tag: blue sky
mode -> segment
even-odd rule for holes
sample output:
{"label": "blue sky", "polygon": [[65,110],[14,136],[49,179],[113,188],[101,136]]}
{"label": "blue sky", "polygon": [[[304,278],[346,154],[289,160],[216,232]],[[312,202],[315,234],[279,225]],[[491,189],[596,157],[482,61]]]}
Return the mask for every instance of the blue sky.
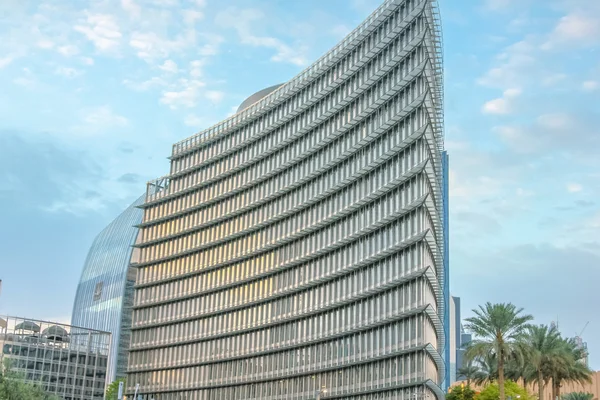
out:
{"label": "blue sky", "polygon": [[[286,81],[324,53],[378,6],[378,0],[96,0],[88,2],[59,0],[34,1],[6,0],[0,2],[0,121],[0,279],[4,280],[0,312],[68,322],[80,271],[94,236],[144,191],[146,181],[168,173],[170,145],[230,115],[247,96],[267,86]],[[511,301],[535,315],[541,324],[558,319],[564,333],[572,336],[590,321],[584,336],[592,350],[592,365],[600,369],[600,322],[597,310],[600,303],[600,158],[600,0],[445,0],[440,2],[444,26],[446,81],[446,145],[451,155],[451,283],[453,294],[462,297],[463,313],[486,301]]]}

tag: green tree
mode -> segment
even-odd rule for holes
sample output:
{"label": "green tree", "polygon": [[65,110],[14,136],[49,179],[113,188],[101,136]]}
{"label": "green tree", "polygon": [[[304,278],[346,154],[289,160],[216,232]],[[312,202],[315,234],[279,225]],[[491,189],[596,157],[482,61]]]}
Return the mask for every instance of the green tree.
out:
{"label": "green tree", "polygon": [[[531,400],[531,398],[526,390],[513,381],[507,380],[505,383],[505,393],[509,399],[514,400]],[[490,384],[479,393],[476,400],[500,400],[500,388],[498,383],[495,382]]]}
{"label": "green tree", "polygon": [[105,400],[117,400],[119,384],[121,382],[123,382],[125,387],[125,380],[126,379],[122,378],[114,381],[107,387],[106,391]]}
{"label": "green tree", "polygon": [[25,381],[23,375],[13,370],[8,360],[6,360],[2,368],[0,368],[0,400],[60,400],[60,398],[54,395],[46,393],[39,387]]}
{"label": "green tree", "polygon": [[474,382],[478,385],[482,385],[493,382],[498,380],[498,364],[496,355],[493,353],[489,353],[485,355],[478,357],[476,360],[479,370],[474,377]]}
{"label": "green tree", "polygon": [[590,383],[592,378],[592,372],[581,360],[585,357],[584,351],[574,339],[562,339],[562,355],[560,361],[554,363],[550,363],[544,367],[544,372],[547,376],[552,378],[552,399],[560,398],[560,389],[564,382],[574,382],[582,384]]}
{"label": "green tree", "polygon": [[497,360],[499,400],[506,400],[505,389],[505,377],[504,370],[507,360],[514,358],[522,358],[523,352],[522,339],[529,326],[529,322],[534,318],[530,315],[523,315],[523,309],[519,309],[512,304],[493,304],[489,302],[473,311],[475,316],[467,319],[467,329],[474,333],[477,338],[467,347],[466,358],[470,360],[495,355]]}
{"label": "green tree", "polygon": [[572,392],[561,396],[561,400],[592,400],[594,397],[594,395],[590,393],[582,392]]}
{"label": "green tree", "polygon": [[524,359],[514,359],[509,359],[505,367],[505,377],[516,382],[522,381],[523,386],[527,388],[527,385],[530,381],[535,380],[536,372],[534,368]]}
{"label": "green tree", "polygon": [[446,396],[446,400],[473,400],[475,396],[476,392],[469,387],[471,386],[462,387],[464,386],[455,386],[450,388]]}
{"label": "green tree", "polygon": [[479,368],[471,361],[465,363],[462,367],[457,370],[458,377],[463,378],[467,381],[467,386],[470,387],[473,380],[477,377],[480,372]]}
{"label": "green tree", "polygon": [[548,372],[549,368],[565,363],[564,341],[559,332],[555,327],[551,328],[545,325],[539,325],[537,326],[530,326],[524,340],[527,351],[527,361],[526,365],[530,366],[529,373],[531,379],[537,382],[538,386],[538,399],[544,399],[544,387],[550,378]]}

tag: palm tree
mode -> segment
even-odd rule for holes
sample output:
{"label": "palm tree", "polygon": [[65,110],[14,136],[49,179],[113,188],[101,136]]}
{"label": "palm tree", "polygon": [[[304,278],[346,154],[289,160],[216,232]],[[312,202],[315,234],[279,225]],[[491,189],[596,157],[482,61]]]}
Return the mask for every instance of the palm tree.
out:
{"label": "palm tree", "polygon": [[562,353],[560,361],[547,365],[544,372],[548,376],[552,378],[553,399],[560,399],[560,389],[563,382],[576,382],[581,384],[590,383],[592,378],[592,371],[580,360],[585,356],[584,351],[577,343],[574,339],[562,339]]}
{"label": "palm tree", "polygon": [[530,326],[527,335],[524,340],[527,351],[528,364],[535,372],[533,378],[538,384],[538,399],[544,400],[544,388],[545,384],[551,377],[544,372],[551,366],[559,366],[565,362],[564,341],[556,327],[549,327],[545,325]]}
{"label": "palm tree", "polygon": [[457,370],[457,376],[461,378],[463,377],[466,379],[467,383],[467,387],[471,387],[471,381],[475,378],[477,377],[480,372],[479,368],[473,364],[473,361],[465,363],[462,367]]}
{"label": "palm tree", "polygon": [[592,393],[580,392],[573,392],[566,394],[561,397],[561,400],[591,400],[595,397]]}
{"label": "palm tree", "polygon": [[507,361],[512,358],[521,358],[523,354],[522,338],[529,327],[528,323],[534,318],[530,315],[523,315],[523,308],[518,308],[510,303],[493,304],[489,302],[473,311],[475,316],[467,319],[466,328],[475,334],[476,338],[469,346],[466,352],[466,359],[471,360],[481,358],[494,354],[497,360],[498,376],[499,400],[506,400],[504,383],[505,379],[504,369]]}
{"label": "palm tree", "polygon": [[515,382],[522,381],[522,386],[526,388],[529,381],[535,380],[536,372],[534,368],[532,368],[531,364],[527,362],[523,359],[513,359],[508,359],[505,369],[505,377]]}
{"label": "palm tree", "polygon": [[495,354],[488,354],[482,357],[479,357],[475,360],[479,369],[479,371],[475,374],[474,378],[474,382],[478,385],[483,385],[487,383],[491,383],[498,380],[498,364],[497,359]]}

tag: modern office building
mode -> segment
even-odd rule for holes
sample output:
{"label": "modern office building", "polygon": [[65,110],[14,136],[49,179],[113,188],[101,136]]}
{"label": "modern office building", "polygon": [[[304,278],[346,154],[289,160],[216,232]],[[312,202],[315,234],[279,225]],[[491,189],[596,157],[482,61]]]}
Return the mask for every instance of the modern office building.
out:
{"label": "modern office building", "polygon": [[144,203],[145,195],[137,200],[103,230],[95,239],[88,253],[77,290],[73,308],[71,324],[93,329],[111,332],[112,339],[107,377],[108,384],[117,379],[125,376],[128,356],[127,352],[131,334],[131,318],[133,299],[133,289],[136,271],[130,265],[133,248],[139,230],[136,226],[142,222],[143,210],[137,207]]}
{"label": "modern office building", "polygon": [[8,360],[11,369],[22,374],[24,380],[37,385],[47,392],[54,394],[66,400],[103,400],[104,394],[110,343],[111,337],[110,333],[71,326],[57,323],[12,317],[0,317],[0,358],[3,363]]}
{"label": "modern office building", "polygon": [[466,332],[464,328],[461,323],[460,330],[460,346],[457,351],[456,361],[457,363],[457,375],[456,380],[459,381],[464,380],[467,378],[458,372],[459,369],[467,365],[467,361],[465,357],[466,348],[467,348],[469,344],[472,340],[472,334]]}
{"label": "modern office building", "polygon": [[170,174],[149,184],[137,247],[140,251],[135,289],[132,335],[126,393],[138,392],[145,400],[287,399],[441,399],[444,370],[444,255],[442,173],[443,132],[441,42],[437,2],[430,0],[387,0],[363,23],[314,64],[280,87],[253,96],[239,112],[213,127],[172,146]]}
{"label": "modern office building", "polygon": [[450,310],[451,318],[449,329],[450,333],[450,343],[451,355],[449,360],[448,367],[450,370],[450,375],[449,386],[453,385],[456,381],[460,381],[466,378],[458,373],[460,369],[465,366],[465,354],[466,348],[472,339],[472,335],[470,333],[466,333],[462,324],[461,305],[461,301],[460,297],[451,296]]}
{"label": "modern office building", "polygon": [[[449,246],[449,191],[449,157],[447,151],[442,151],[442,185],[443,207],[443,225],[444,247],[443,267],[445,279],[443,285],[444,304],[450,304],[451,300],[450,291],[450,272],[449,263],[450,259]],[[451,375],[451,360],[453,352],[451,351],[450,316],[450,307],[445,307],[443,317],[443,321],[445,332],[445,342],[443,355],[445,366],[445,375],[442,387],[446,393],[452,382]]]}

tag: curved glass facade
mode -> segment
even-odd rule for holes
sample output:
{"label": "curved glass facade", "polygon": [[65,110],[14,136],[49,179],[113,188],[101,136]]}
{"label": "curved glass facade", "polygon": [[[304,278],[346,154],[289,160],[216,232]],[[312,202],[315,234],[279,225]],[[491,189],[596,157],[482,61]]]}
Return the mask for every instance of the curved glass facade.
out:
{"label": "curved glass facade", "polygon": [[149,184],[139,240],[140,258],[137,268],[127,392],[133,395],[136,383],[144,400],[289,399],[442,399],[440,385],[444,376],[444,286],[442,74],[439,16],[435,0],[388,0],[332,50],[298,76],[225,121],[172,147],[171,174]]}
{"label": "curved glass facade", "polygon": [[143,204],[145,195],[138,199],[103,230],[95,239],[88,253],[77,290],[73,308],[71,325],[111,332],[112,336],[109,361],[107,372],[107,382],[110,383],[118,377],[124,377],[126,372],[127,354],[131,332],[131,309],[133,301],[133,289],[135,278],[135,271],[129,267],[133,248],[139,229],[135,226],[142,222],[143,210],[136,207]]}

